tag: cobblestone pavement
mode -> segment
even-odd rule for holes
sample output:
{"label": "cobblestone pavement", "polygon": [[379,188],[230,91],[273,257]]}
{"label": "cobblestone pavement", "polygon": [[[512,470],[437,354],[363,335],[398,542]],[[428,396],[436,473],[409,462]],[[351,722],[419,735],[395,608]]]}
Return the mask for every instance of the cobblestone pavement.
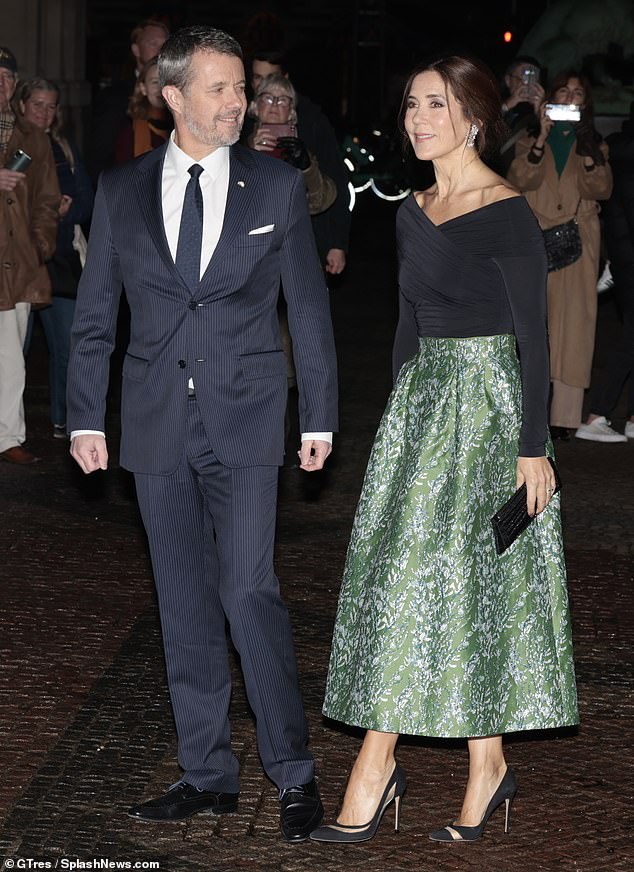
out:
{"label": "cobblestone pavement", "polygon": [[[84,479],[67,456],[67,444],[51,440],[47,421],[45,361],[37,334],[28,372],[27,410],[31,446],[44,461],[24,470],[0,463],[1,560],[0,665],[0,857],[160,862],[160,870],[296,872],[468,870],[474,872],[634,870],[631,836],[634,781],[632,769],[634,630],[632,587],[634,548],[634,443],[612,446],[574,441],[559,446],[558,457],[564,483],[563,502],[582,720],[580,730],[509,736],[508,755],[520,782],[510,835],[504,837],[501,812],[496,814],[479,844],[446,846],[429,843],[427,832],[451,820],[459,808],[468,763],[464,743],[407,739],[400,744],[399,758],[410,779],[398,835],[393,832],[391,811],[372,843],[335,849],[315,844],[287,845],[279,837],[277,792],[263,774],[257,757],[253,724],[236,664],[232,707],[233,741],[243,769],[239,813],[223,817],[201,816],[177,825],[143,825],[125,817],[126,806],[161,791],[176,779],[174,732],[166,690],[156,610],[145,545],[129,476],[114,463],[107,475]],[[371,440],[390,386],[389,359],[394,320],[393,211],[377,206],[359,215],[348,277],[332,294],[341,366],[343,425],[329,469],[318,481],[292,469],[281,470],[277,569],[293,622],[303,690],[327,817],[334,816],[360,736],[322,719],[320,712],[337,591],[352,517]],[[597,365],[602,361],[617,328],[611,302],[601,300]],[[115,397],[111,428],[117,429]]]}

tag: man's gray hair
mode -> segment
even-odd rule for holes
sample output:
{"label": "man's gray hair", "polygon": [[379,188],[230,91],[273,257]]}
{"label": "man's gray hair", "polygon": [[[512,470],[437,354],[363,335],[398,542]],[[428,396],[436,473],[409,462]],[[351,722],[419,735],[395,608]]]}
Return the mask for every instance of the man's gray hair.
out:
{"label": "man's gray hair", "polygon": [[220,30],[210,27],[201,25],[181,28],[168,38],[161,50],[158,57],[158,69],[160,86],[173,85],[183,93],[191,82],[192,76],[191,63],[194,53],[198,51],[231,55],[243,59],[243,54],[240,45],[232,36]]}

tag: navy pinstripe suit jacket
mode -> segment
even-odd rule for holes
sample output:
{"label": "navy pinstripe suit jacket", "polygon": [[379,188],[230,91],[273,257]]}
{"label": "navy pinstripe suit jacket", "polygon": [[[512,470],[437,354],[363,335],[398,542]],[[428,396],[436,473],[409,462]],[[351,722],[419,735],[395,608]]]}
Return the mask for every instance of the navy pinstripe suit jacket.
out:
{"label": "navy pinstripe suit jacket", "polygon": [[[124,285],[131,313],[131,336],[123,366],[121,464],[139,473],[168,474],[175,470],[182,455],[189,377],[193,377],[204,424],[214,453],[223,464],[235,467],[281,464],[283,457],[283,422],[287,391],[287,370],[279,332],[276,307],[281,279],[286,300],[300,395],[300,425],[302,432],[337,430],[336,361],[327,290],[315,247],[301,173],[281,161],[236,145],[231,147],[229,187],[224,222],[218,245],[197,288],[188,288],[171,258],[162,220],[161,183],[165,146],[102,175],[98,188],[86,264],[79,287],[68,377],[68,429],[103,430],[110,355],[114,346],[119,296]],[[274,224],[272,232],[250,235],[248,231]]]}

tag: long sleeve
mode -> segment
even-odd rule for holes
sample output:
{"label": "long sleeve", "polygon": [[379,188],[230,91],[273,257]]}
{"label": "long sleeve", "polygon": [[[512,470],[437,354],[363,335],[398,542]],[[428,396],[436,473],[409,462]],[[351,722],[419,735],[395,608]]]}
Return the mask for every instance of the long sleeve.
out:
{"label": "long sleeve", "polygon": [[519,351],[523,397],[522,420],[519,454],[526,457],[543,456],[548,435],[548,402],[550,377],[547,326],[547,265],[545,251],[539,252],[535,245],[530,245],[531,251],[525,256],[495,257],[495,261],[502,275],[512,315],[514,329]]}
{"label": "long sleeve", "polygon": [[393,373],[393,378],[395,382],[404,363],[416,354],[418,347],[418,335],[417,324],[414,309],[411,303],[406,299],[401,289],[399,293],[399,317],[394,340],[392,359]]}
{"label": "long sleeve", "polygon": [[338,431],[337,406],[337,371],[328,292],[316,253],[311,227],[303,175],[298,171],[289,199],[288,225],[281,250],[281,284],[287,307],[289,328],[293,344],[293,356],[298,380],[300,429],[302,433]]}
{"label": "long sleeve", "polygon": [[29,192],[31,203],[31,232],[42,263],[49,259],[55,251],[57,231],[59,217],[58,213],[61,197],[53,154],[46,134],[40,134],[37,139],[37,151],[34,147],[32,157],[36,172],[28,174]]}
{"label": "long sleeve", "polygon": [[608,149],[606,145],[602,144],[601,149],[606,159],[605,163],[601,166],[597,164],[590,169],[586,169],[583,157],[577,157],[578,164],[577,171],[577,182],[579,190],[579,194],[583,199],[590,200],[607,200],[611,194],[612,188],[612,171],[607,159],[608,155]]}
{"label": "long sleeve", "polygon": [[530,191],[538,189],[543,183],[545,175],[545,161],[543,157],[536,163],[530,162],[529,157],[530,150],[535,140],[531,137],[524,137],[515,146],[515,157],[508,170],[507,179],[521,191]]}
{"label": "long sleeve", "polygon": [[80,430],[104,431],[107,387],[109,378],[109,360],[115,344],[116,322],[122,286],[118,254],[113,243],[110,216],[101,181],[96,196],[86,265],[79,284],[76,308],[71,337],[71,354],[68,371],[67,400],[68,411],[67,422],[69,431]]}
{"label": "long sleeve", "polygon": [[330,207],[334,202],[337,196],[337,190],[335,184],[330,177],[321,172],[317,159],[311,154],[311,162],[309,167],[303,172],[309,207],[309,211],[311,216],[324,211]]}
{"label": "long sleeve", "polygon": [[73,148],[75,163],[74,169],[75,189],[75,195],[67,216],[72,225],[88,223],[91,216],[94,203],[94,191],[90,178],[77,149]]}

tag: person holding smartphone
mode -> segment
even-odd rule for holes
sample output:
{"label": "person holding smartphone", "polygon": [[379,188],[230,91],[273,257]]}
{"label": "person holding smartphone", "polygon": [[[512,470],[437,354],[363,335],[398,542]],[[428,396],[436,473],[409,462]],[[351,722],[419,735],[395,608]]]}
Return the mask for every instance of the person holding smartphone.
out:
{"label": "person holding smartphone", "polygon": [[61,196],[51,147],[45,133],[14,112],[12,102],[18,79],[17,62],[9,48],[0,47],[0,259],[4,267],[0,272],[0,460],[19,465],[29,465],[39,458],[23,447],[26,437],[23,395],[25,384],[25,366],[23,348],[31,307],[51,304],[51,285],[45,263],[54,253]]}
{"label": "person holding smartphone", "polygon": [[581,425],[584,390],[589,386],[595,334],[597,303],[596,286],[600,252],[599,201],[609,198],[612,187],[612,175],[608,160],[608,149],[594,126],[591,84],[585,76],[575,71],[564,71],[555,78],[545,100],[540,106],[537,126],[518,140],[507,178],[525,194],[543,230],[573,220],[577,221],[582,248],[581,256],[573,263],[548,275],[548,303],[552,396],[550,410],[550,427],[553,438],[570,439],[570,430],[575,430]]}
{"label": "person holding smartphone", "polygon": [[256,123],[255,127],[249,138],[249,145],[256,150],[267,152],[273,157],[280,158],[303,172],[310,214],[315,215],[327,210],[336,200],[337,191],[334,181],[320,171],[316,157],[309,152],[305,144],[297,135],[296,91],[287,76],[274,73],[262,79],[249,106],[249,113]]}

